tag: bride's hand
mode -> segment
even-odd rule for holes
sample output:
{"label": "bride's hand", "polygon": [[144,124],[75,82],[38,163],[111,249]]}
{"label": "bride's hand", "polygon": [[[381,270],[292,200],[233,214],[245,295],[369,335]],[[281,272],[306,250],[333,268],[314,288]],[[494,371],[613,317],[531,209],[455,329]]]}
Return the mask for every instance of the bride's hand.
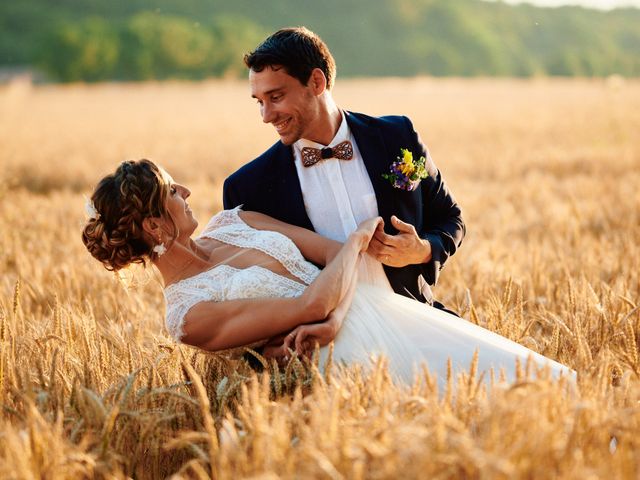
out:
{"label": "bride's hand", "polygon": [[300,356],[304,355],[311,356],[317,342],[321,347],[328,344],[335,339],[337,332],[335,327],[335,323],[329,317],[328,320],[320,323],[310,324],[300,326],[295,329],[285,338],[284,344],[285,350],[292,349],[295,345],[295,350]]}
{"label": "bride's hand", "polygon": [[372,238],[377,230],[383,230],[384,226],[384,222],[382,218],[378,216],[379,217],[374,217],[361,222],[356,230],[353,234],[357,240],[357,241],[361,242],[361,252],[366,251]]}

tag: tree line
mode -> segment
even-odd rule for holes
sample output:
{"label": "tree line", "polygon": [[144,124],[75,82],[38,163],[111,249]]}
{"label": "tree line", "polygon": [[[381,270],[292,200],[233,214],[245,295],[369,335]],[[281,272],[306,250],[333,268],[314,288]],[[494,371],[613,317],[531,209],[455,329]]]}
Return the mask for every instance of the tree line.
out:
{"label": "tree line", "polygon": [[34,61],[53,78],[62,81],[141,80],[177,78],[193,80],[226,75],[237,75],[243,71],[242,56],[247,50],[256,45],[265,34],[262,28],[254,23],[241,17],[221,16],[206,22],[196,22],[184,17],[173,15],[159,15],[153,12],[140,12],[120,22],[108,21],[95,15],[75,22],[63,22],[43,36],[43,44]]}
{"label": "tree line", "polygon": [[640,10],[631,8],[604,12],[575,7],[547,8],[473,0],[274,0],[268,2],[211,0],[85,0],[22,0],[0,4],[0,65],[31,65],[45,71],[52,80],[61,81],[141,80],[174,78],[197,79],[243,74],[242,56],[270,32],[283,26],[305,25],[320,34],[330,47],[338,63],[340,76],[407,76],[411,75],[458,76],[521,76],[554,75],[573,76],[640,75]]}

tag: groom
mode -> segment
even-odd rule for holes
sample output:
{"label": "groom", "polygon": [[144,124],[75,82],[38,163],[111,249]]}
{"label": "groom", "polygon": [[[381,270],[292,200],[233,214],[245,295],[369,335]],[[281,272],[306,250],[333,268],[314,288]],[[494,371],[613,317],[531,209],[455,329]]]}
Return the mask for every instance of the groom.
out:
{"label": "groom", "polygon": [[[282,29],[272,35],[243,59],[248,68],[252,97],[258,101],[263,122],[272,124],[281,139],[256,159],[242,167],[225,180],[223,194],[224,208],[231,208],[242,204],[244,209],[258,211],[288,223],[314,230],[324,236],[343,242],[364,219],[379,215],[384,219],[384,229],[377,231],[367,253],[361,275],[370,283],[391,286],[395,292],[441,308],[445,308],[434,300],[429,285],[435,285],[440,271],[448,257],[454,254],[466,233],[460,209],[408,118],[400,116],[373,117],[340,109],[333,100],[331,92],[335,79],[335,62],[326,45],[316,34],[303,27]],[[412,192],[399,188],[383,177],[401,154],[401,149],[410,150],[415,161],[425,156],[428,175]]]}

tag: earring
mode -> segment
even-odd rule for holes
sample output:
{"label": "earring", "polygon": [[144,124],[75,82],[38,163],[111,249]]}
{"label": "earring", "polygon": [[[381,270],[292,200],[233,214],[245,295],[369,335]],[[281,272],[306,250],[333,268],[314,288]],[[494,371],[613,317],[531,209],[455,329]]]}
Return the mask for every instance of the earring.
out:
{"label": "earring", "polygon": [[167,250],[163,242],[162,243],[160,239],[158,239],[159,243],[152,248],[153,252],[157,254],[158,257],[162,256]]}

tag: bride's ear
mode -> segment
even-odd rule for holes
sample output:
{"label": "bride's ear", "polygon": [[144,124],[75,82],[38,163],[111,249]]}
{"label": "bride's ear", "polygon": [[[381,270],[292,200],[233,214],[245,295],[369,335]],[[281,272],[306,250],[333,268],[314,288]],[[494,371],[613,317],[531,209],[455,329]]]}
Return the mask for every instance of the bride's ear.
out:
{"label": "bride's ear", "polygon": [[148,234],[156,238],[160,232],[161,228],[161,223],[159,218],[153,217],[148,217],[143,219],[142,226],[143,230]]}

